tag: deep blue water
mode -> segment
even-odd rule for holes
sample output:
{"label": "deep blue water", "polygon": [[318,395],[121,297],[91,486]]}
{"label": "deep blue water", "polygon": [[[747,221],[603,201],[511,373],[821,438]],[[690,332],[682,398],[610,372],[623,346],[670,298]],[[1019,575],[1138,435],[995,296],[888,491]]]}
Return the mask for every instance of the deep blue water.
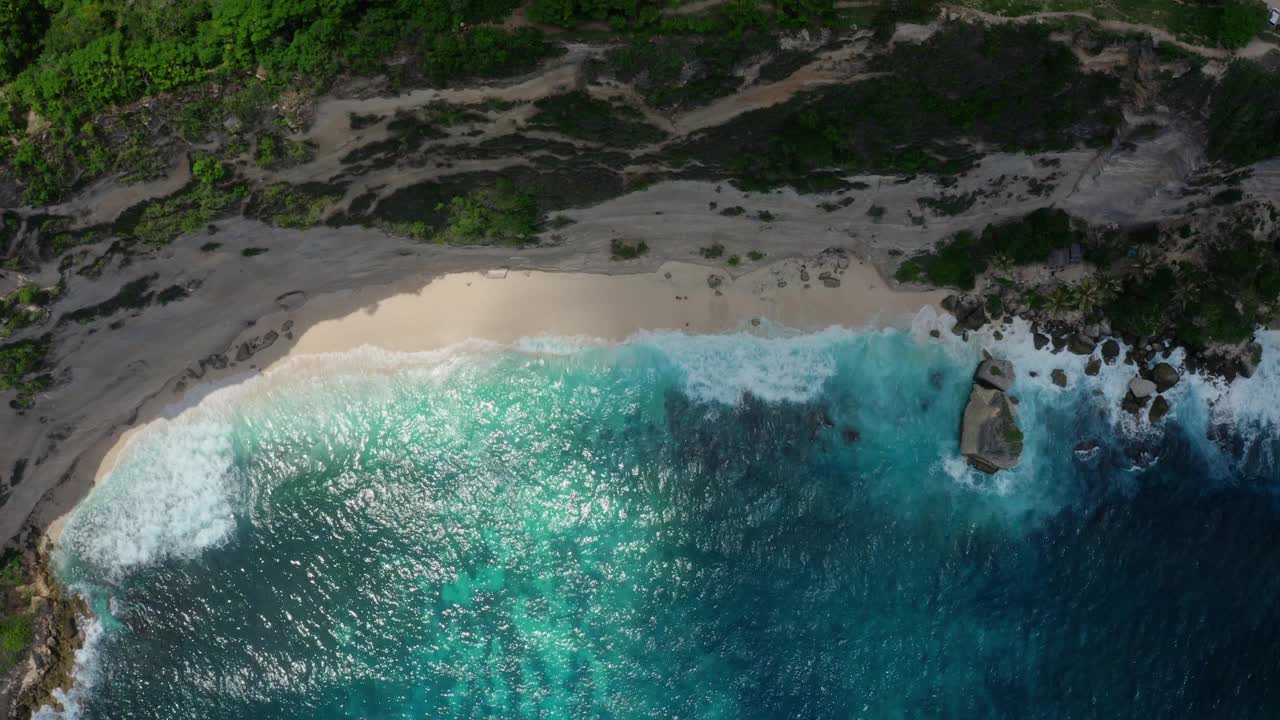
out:
{"label": "deep blue water", "polygon": [[[1017,361],[1020,419],[1028,444],[1022,467],[991,478],[965,469],[955,439],[978,350],[908,332],[832,332],[784,337],[646,335],[625,344],[554,352],[478,351],[400,358],[365,353],[326,366],[300,363],[245,388],[222,391],[139,437],[112,475],[74,513],[58,551],[62,576],[90,594],[102,620],[73,696],[79,717],[109,719],[570,718],[1280,718],[1280,511],[1277,468],[1280,367],[1273,351],[1259,376],[1226,389],[1188,378],[1170,393],[1175,411],[1162,429],[1132,424],[1116,408],[1133,368],[1108,367],[1099,379],[1082,377],[1083,358],[1032,353],[1024,332],[993,348]],[[1066,367],[1072,384],[1061,391],[1047,381],[1049,368]],[[1082,439],[1101,443],[1092,457],[1073,450]]]}

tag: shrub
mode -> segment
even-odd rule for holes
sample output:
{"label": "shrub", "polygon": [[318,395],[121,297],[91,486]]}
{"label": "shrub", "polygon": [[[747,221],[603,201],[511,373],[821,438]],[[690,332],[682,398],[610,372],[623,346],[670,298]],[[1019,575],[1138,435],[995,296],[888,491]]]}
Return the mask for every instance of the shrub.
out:
{"label": "shrub", "polygon": [[519,245],[530,243],[536,239],[540,214],[536,198],[530,193],[517,190],[509,180],[502,179],[492,188],[475,191],[452,199],[448,204],[441,203],[435,209],[447,212],[446,226],[435,237],[440,242],[462,244],[488,244],[499,243]]}
{"label": "shrub", "polygon": [[642,241],[632,241],[615,238],[611,240],[611,258],[614,260],[628,260],[637,258],[647,253],[649,249],[646,242]]}

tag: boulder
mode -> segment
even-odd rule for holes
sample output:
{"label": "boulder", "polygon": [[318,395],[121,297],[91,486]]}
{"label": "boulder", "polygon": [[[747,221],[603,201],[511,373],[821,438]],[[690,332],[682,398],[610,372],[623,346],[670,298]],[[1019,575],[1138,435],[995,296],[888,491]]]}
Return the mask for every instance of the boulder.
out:
{"label": "boulder", "polygon": [[1097,376],[1100,372],[1102,365],[1102,361],[1098,358],[1090,358],[1085,367],[1085,374],[1089,376]]}
{"label": "boulder", "polygon": [[1155,383],[1147,379],[1137,375],[1129,384],[1129,393],[1138,400],[1144,400],[1156,393],[1157,387]]}
{"label": "boulder", "polygon": [[987,324],[988,320],[987,316],[983,308],[980,305],[969,309],[963,308],[959,308],[960,315],[957,316],[959,325],[968,330],[978,330]]}
{"label": "boulder", "polygon": [[1064,370],[1060,369],[1054,369],[1051,373],[1051,379],[1054,385],[1061,387],[1066,387],[1068,379]]}
{"label": "boulder", "polygon": [[1132,392],[1128,392],[1123,400],[1121,405],[1122,409],[1132,414],[1136,417],[1143,406],[1145,406],[1148,400],[1146,397],[1140,398],[1136,397]]}
{"label": "boulder", "polygon": [[1162,396],[1156,396],[1149,410],[1148,415],[1150,422],[1153,424],[1160,422],[1169,413],[1170,406],[1167,400]]}
{"label": "boulder", "polygon": [[1120,344],[1114,339],[1108,339],[1102,343],[1101,350],[1102,359],[1109,365],[1114,364],[1120,353]]}
{"label": "boulder", "polygon": [[1245,350],[1238,359],[1237,363],[1239,375],[1246,378],[1250,378],[1256,373],[1257,369],[1261,363],[1262,355],[1262,346],[1258,343],[1254,342],[1245,348]]}
{"label": "boulder", "polygon": [[1101,337],[1103,333],[1101,325],[1097,323],[1092,323],[1085,326],[1082,330],[1083,334],[1091,339],[1096,341]]}
{"label": "boulder", "polygon": [[1051,341],[1049,336],[1039,332],[1033,333],[1033,340],[1034,346],[1037,351],[1041,350],[1048,345]]}
{"label": "boulder", "polygon": [[1015,406],[1004,392],[975,384],[963,415],[960,442],[960,451],[970,465],[983,472],[993,473],[999,470],[1017,467],[1023,447],[1023,435],[1017,425]]}
{"label": "boulder", "polygon": [[1180,379],[1180,375],[1176,369],[1168,363],[1163,362],[1156,365],[1151,372],[1151,377],[1155,384],[1157,392],[1162,393],[1168,390],[1176,385]]}
{"label": "boulder", "polygon": [[1076,333],[1069,338],[1067,344],[1067,349],[1072,353],[1078,355],[1091,355],[1095,347],[1095,340],[1082,333]]}
{"label": "boulder", "polygon": [[975,373],[974,379],[977,384],[990,388],[1006,392],[1014,382],[1015,377],[1012,363],[1006,360],[999,360],[987,355],[979,365]]}

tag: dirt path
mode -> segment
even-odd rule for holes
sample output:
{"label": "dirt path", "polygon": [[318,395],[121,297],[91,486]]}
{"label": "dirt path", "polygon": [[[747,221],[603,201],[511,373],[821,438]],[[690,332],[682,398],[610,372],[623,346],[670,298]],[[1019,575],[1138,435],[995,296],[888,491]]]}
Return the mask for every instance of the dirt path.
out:
{"label": "dirt path", "polygon": [[1141,33],[1149,35],[1159,42],[1171,44],[1189,52],[1211,59],[1229,59],[1235,57],[1258,58],[1274,50],[1280,50],[1280,46],[1262,39],[1257,38],[1244,48],[1238,51],[1196,45],[1179,40],[1171,33],[1155,26],[1112,20],[1101,20],[1086,12],[1078,11],[1048,11],[1019,16],[1002,16],[967,7],[951,6],[946,8],[948,15],[995,24],[1022,24],[1044,20],[1075,18],[1086,19],[1109,31],[1124,33]]}

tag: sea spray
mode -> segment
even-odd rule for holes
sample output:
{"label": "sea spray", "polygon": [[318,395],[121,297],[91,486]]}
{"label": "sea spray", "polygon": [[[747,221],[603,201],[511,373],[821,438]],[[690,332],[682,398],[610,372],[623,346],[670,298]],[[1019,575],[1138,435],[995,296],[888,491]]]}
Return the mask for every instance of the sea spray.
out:
{"label": "sea spray", "polygon": [[[1233,388],[1274,393],[1275,367],[1229,387],[1189,374],[1170,393],[1175,411],[1158,427],[1118,409],[1134,367],[1118,363],[1086,377],[1083,357],[1034,351],[1029,327],[1018,322],[964,343],[949,332],[950,317],[926,312],[907,330],[742,333],[709,337],[647,332],[619,345],[544,338],[504,350],[490,347],[410,357],[375,352],[296,362],[143,432],[112,474],[68,522],[62,571],[90,593],[105,625],[92,659],[102,678],[78,690],[82,718],[613,717],[1093,716],[1248,716],[1275,701],[1268,630],[1280,622],[1259,581],[1280,571],[1280,526],[1275,508],[1207,475],[1275,477],[1262,457],[1208,440],[1205,432],[1227,414],[1250,425],[1254,446],[1274,439],[1267,410]],[[1014,361],[1027,449],[1019,470],[990,477],[969,472],[956,452],[957,421],[983,347]],[[204,447],[208,471],[174,470],[182,441]],[[215,540],[181,531],[194,516],[200,527],[222,528],[223,506],[231,519]],[[1066,389],[1049,380],[1055,367],[1068,373]],[[174,477],[201,492],[162,487]],[[1092,454],[1073,451],[1081,440],[1095,441]]]}

